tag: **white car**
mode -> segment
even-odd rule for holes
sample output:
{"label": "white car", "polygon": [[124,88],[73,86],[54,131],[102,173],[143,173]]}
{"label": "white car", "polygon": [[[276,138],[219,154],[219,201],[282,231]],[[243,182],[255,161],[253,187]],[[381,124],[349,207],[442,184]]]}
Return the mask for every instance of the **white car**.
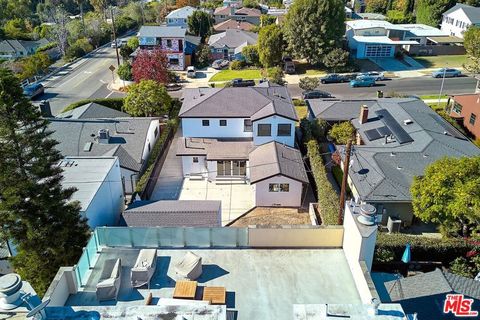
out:
{"label": "white car", "polygon": [[367,76],[371,77],[375,79],[375,81],[381,81],[385,80],[384,73],[382,72],[371,71],[371,72],[362,73],[361,75],[363,76]]}
{"label": "white car", "polygon": [[195,67],[193,66],[188,66],[187,69],[187,77],[190,78],[196,78],[196,74]]}

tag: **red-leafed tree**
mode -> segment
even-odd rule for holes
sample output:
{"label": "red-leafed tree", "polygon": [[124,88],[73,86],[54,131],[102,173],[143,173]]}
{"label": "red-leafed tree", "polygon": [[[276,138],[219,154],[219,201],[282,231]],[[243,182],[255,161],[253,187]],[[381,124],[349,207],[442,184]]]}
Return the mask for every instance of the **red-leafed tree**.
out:
{"label": "red-leafed tree", "polygon": [[132,73],[134,81],[138,83],[142,80],[153,80],[160,83],[168,83],[168,60],[164,52],[159,49],[149,50],[139,50],[139,51],[132,65]]}

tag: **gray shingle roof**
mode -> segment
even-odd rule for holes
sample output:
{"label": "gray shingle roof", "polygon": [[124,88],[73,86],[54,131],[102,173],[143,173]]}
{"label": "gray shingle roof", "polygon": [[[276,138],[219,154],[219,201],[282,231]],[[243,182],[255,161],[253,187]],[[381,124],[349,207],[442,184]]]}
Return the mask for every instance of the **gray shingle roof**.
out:
{"label": "gray shingle roof", "polygon": [[138,34],[139,37],[151,37],[160,38],[165,37],[180,38],[184,38],[186,33],[186,30],[178,26],[142,26],[139,31]]}
{"label": "gray shingle roof", "polygon": [[236,29],[229,29],[224,32],[210,36],[208,43],[208,45],[214,48],[225,48],[223,47],[232,48],[236,48],[243,45],[252,45],[257,43],[258,38],[258,34],[251,32],[244,31]]}
{"label": "gray shingle roof", "polygon": [[308,183],[308,179],[306,173],[302,156],[299,150],[281,144],[277,142],[271,142],[256,147],[249,155],[250,179],[251,183],[255,183],[277,175],[282,175],[304,183]]}
{"label": "gray shingle roof", "polygon": [[193,88],[185,89],[183,95],[184,100],[179,115],[181,117],[211,117],[215,118],[224,117],[252,118],[252,121],[273,115],[277,115],[294,120],[298,120],[291,98],[286,88],[282,86],[272,86],[266,87],[256,86],[258,87],[234,88]]}
{"label": "gray shingle roof", "polygon": [[199,200],[165,200],[163,201],[136,201],[129,206],[123,213],[123,217],[127,226],[134,227],[152,227],[156,226],[175,227],[221,227],[221,201]]}
{"label": "gray shingle roof", "polygon": [[306,102],[308,107],[316,118],[323,119],[327,121],[341,121],[350,120],[355,118],[359,116],[360,108],[361,105],[366,105],[370,107],[372,105],[377,101],[375,100],[331,100],[311,99],[307,99]]}
{"label": "gray shingle roof", "polygon": [[9,52],[14,53],[12,52],[26,51],[30,53],[31,49],[35,49],[45,45],[49,43],[49,41],[45,39],[33,40],[35,41],[18,40],[12,39],[14,40],[4,40],[0,42],[0,52]]}
{"label": "gray shingle roof", "polygon": [[443,15],[447,15],[459,9],[461,9],[469,19],[471,22],[475,24],[480,23],[480,7],[475,7],[468,5],[460,3],[457,3],[455,6],[448,10],[443,13]]}
{"label": "gray shingle roof", "polygon": [[96,103],[89,103],[69,111],[58,114],[56,118],[84,119],[99,118],[109,118],[126,117],[130,117],[128,114],[117,110],[100,105]]}
{"label": "gray shingle roof", "polygon": [[248,156],[250,152],[254,147],[252,139],[232,139],[228,140],[224,139],[192,138],[182,138],[178,140],[177,149],[177,156],[188,155],[206,155],[208,160],[214,161],[217,160],[248,160]]}
{"label": "gray shingle roof", "polygon": [[[135,171],[140,171],[143,165],[142,157],[149,127],[152,121],[158,119],[154,118],[131,118],[93,119],[50,119],[48,130],[53,131],[51,138],[59,142],[57,149],[61,152],[63,156],[119,156],[120,166]],[[108,129],[110,134],[110,142],[106,144],[99,143],[97,139],[99,129]],[[84,146],[89,142],[93,143],[90,151],[84,151]]]}
{"label": "gray shingle roof", "polygon": [[[411,98],[405,99],[380,99],[369,107],[368,123],[360,124],[357,117],[350,122],[356,127],[366,145],[354,146],[352,156],[352,165],[349,175],[362,200],[372,202],[411,202],[410,187],[414,176],[422,175],[426,166],[439,159],[446,156],[455,157],[476,156],[480,155],[480,149],[464,137],[442,118],[420,100]],[[413,140],[413,142],[401,144],[394,139],[386,144],[384,137],[370,142],[366,135],[366,131],[386,126],[374,112],[383,109],[389,111],[393,118],[407,133]],[[411,124],[405,125],[404,121],[408,119],[412,120]],[[357,115],[361,112],[359,103]],[[343,147],[339,147],[341,154],[343,154]],[[341,102],[336,106],[341,109]],[[349,116],[342,120],[350,120]],[[452,133],[445,134],[448,131]]]}
{"label": "gray shingle roof", "polygon": [[464,277],[453,274],[448,272],[444,272],[437,268],[435,271],[425,273],[392,281],[386,282],[385,286],[390,296],[392,302],[431,296],[439,294],[454,293],[463,294],[475,299],[480,299],[480,282]]}

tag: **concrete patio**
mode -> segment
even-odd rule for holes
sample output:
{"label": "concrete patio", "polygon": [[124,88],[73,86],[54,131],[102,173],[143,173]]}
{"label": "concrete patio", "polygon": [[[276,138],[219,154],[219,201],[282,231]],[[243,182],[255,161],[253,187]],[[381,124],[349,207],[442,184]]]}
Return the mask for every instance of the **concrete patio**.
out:
{"label": "concrete patio", "polygon": [[[359,304],[361,301],[343,251],[339,249],[200,249],[191,251],[203,258],[203,272],[198,281],[196,300],[201,299],[204,286],[224,286],[227,292],[227,310],[236,314],[238,320],[260,319],[265,320],[292,320],[293,304],[337,303],[342,304]],[[110,305],[125,306],[143,305],[145,297],[151,292],[153,296],[152,304],[157,304],[160,298],[172,298],[173,292],[177,278],[174,271],[174,265],[180,261],[188,250],[182,249],[158,249],[157,268],[150,284],[150,289],[133,289],[130,284],[130,271],[139,253],[139,249],[111,248],[103,248],[83,291],[69,297],[65,306],[106,306]],[[113,258],[122,258],[122,282],[117,302],[113,300],[99,303],[96,299],[95,290],[104,261]]]}
{"label": "concrete patio", "polygon": [[225,225],[254,207],[254,199],[253,186],[241,183],[226,183],[218,184],[204,180],[194,180],[184,179],[183,185],[180,194],[179,200],[220,200],[222,203],[222,225]]}

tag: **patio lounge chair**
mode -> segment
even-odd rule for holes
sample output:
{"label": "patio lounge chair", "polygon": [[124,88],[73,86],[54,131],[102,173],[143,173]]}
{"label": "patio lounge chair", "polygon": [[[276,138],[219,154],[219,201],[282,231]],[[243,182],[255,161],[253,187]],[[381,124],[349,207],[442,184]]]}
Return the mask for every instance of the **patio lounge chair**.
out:
{"label": "patio lounge chair", "polygon": [[116,300],[120,288],[121,280],[121,259],[107,259],[104,263],[100,279],[96,286],[96,294],[98,301]]}
{"label": "patio lounge chair", "polygon": [[175,265],[175,273],[181,277],[186,278],[190,280],[194,280],[198,278],[202,273],[202,258],[198,256],[191,252],[187,252],[182,261]]}
{"label": "patio lounge chair", "polygon": [[150,288],[150,281],[156,269],[157,251],[156,249],[141,249],[134,266],[131,270],[131,283],[132,287],[137,288],[146,285]]}

